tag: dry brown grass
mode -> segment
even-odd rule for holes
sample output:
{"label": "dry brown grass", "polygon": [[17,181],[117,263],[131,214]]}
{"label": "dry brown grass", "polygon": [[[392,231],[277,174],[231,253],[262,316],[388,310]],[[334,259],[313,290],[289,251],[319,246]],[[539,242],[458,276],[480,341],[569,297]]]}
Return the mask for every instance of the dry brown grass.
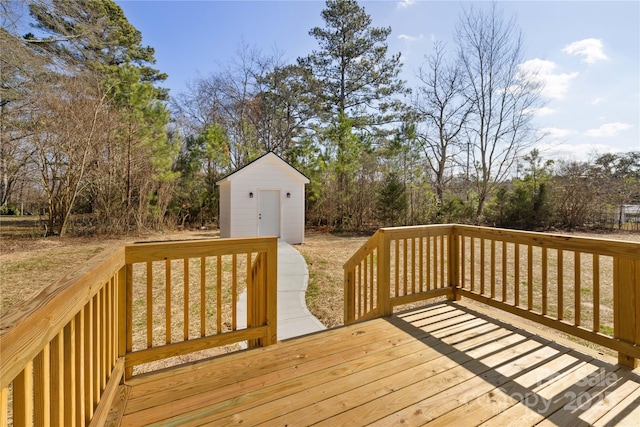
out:
{"label": "dry brown grass", "polygon": [[[1,311],[20,301],[31,297],[63,275],[72,271],[96,254],[109,247],[138,241],[177,240],[197,239],[217,237],[217,232],[209,231],[186,231],[174,233],[115,239],[93,238],[50,238],[33,237],[36,219],[32,218],[9,221],[5,218],[0,218],[0,226],[2,238],[0,248],[0,281]],[[315,231],[308,231],[303,245],[296,246],[306,259],[309,269],[310,278],[307,296],[307,304],[311,312],[328,328],[343,324],[343,263],[370,237],[361,235],[337,235]],[[579,235],[640,242],[640,234],[621,233],[611,234],[595,234],[575,233]],[[179,319],[182,301],[175,301],[175,319]],[[160,325],[154,325],[156,338],[161,339],[163,332]],[[137,342],[145,342],[147,336],[143,333],[136,338]],[[199,327],[194,324],[188,328],[195,331]],[[137,326],[142,326],[143,322],[140,318]],[[199,270],[194,264],[192,271]],[[176,324],[175,328],[180,329],[182,325]],[[181,268],[176,264],[176,271]]]}
{"label": "dry brown grass", "polygon": [[0,312],[19,302],[31,298],[43,289],[62,277],[74,271],[94,256],[107,249],[139,241],[188,240],[219,237],[218,231],[188,231],[172,233],[159,233],[142,236],[113,237],[109,236],[91,237],[42,237],[38,217],[0,217]]}
{"label": "dry brown grass", "polygon": [[[166,233],[156,233],[143,236],[113,237],[52,237],[43,238],[38,230],[39,225],[37,217],[0,217],[0,313],[15,304],[33,297],[45,288],[76,269],[100,252],[134,242],[202,239],[219,237],[219,232],[203,230]],[[133,339],[134,349],[146,348],[146,278],[143,266],[136,266],[134,277],[134,334]],[[165,311],[164,300],[164,272],[159,264],[154,262],[154,292],[154,314]],[[172,333],[174,337],[182,338],[179,332],[183,330],[183,300],[182,293],[172,300]],[[140,373],[194,360],[194,355],[187,355],[136,367],[135,372]],[[153,326],[154,344],[163,343],[165,338],[164,318],[154,317]],[[199,316],[190,314],[189,333],[192,338],[200,334]],[[237,349],[228,347],[200,352],[197,358],[207,357]],[[181,261],[175,261],[173,268],[174,283],[182,283],[179,275],[182,270]],[[199,311],[200,305],[196,295],[191,295],[189,307],[195,311]],[[212,307],[211,298],[216,299],[214,284],[207,291],[207,305]],[[194,273],[200,270],[197,260],[191,267]],[[223,299],[226,308],[231,305],[230,297]],[[208,323],[206,329],[210,333],[215,321]],[[225,313],[222,320],[227,324],[229,315]],[[207,313],[208,317],[215,319],[215,313]],[[208,265],[207,274],[211,271]],[[243,278],[241,273],[238,281]],[[223,312],[230,313],[231,309]],[[195,294],[197,289],[193,287]]]}
{"label": "dry brown grass", "polygon": [[305,243],[296,247],[306,260],[309,270],[309,284],[306,296],[306,302],[309,309],[326,327],[333,327],[343,324],[344,303],[343,292],[344,273],[342,267],[345,262],[355,253],[358,248],[368,240],[369,236],[341,236],[327,233],[315,232],[306,232]]}
{"label": "dry brown grass", "polygon": [[[340,236],[318,233],[307,233],[306,242],[298,248],[307,261],[310,273],[309,289],[307,293],[307,303],[311,312],[319,318],[326,326],[331,327],[343,324],[343,272],[341,266],[369,237],[363,236]],[[602,333],[611,334],[613,329],[612,306],[613,295],[611,277],[613,268],[610,259],[601,261],[600,272],[602,278],[600,284],[600,324]],[[592,322],[592,296],[587,289],[592,281],[590,275],[592,257],[583,255],[581,259],[581,282],[584,288],[584,292],[581,297],[582,305],[582,324],[589,328]],[[565,290],[563,299],[565,303],[564,318],[573,322],[573,312],[568,306],[574,300],[573,291],[573,256],[564,254],[564,276]],[[610,350],[601,348],[591,343],[561,334],[548,328],[541,328],[535,323],[511,316],[515,320],[525,324],[530,328],[541,330],[545,333],[555,335],[589,347],[601,353],[614,354]],[[640,242],[640,234],[622,233],[571,233],[578,236],[604,238]],[[550,316],[557,313],[557,289],[551,284],[548,290],[549,304],[548,308]],[[555,283],[557,270],[557,259],[550,253],[549,264],[549,283]],[[540,310],[541,292],[541,284],[534,281],[534,309]],[[501,295],[502,269],[496,271],[496,293],[499,300]],[[512,267],[507,270],[507,283],[513,283],[514,275]],[[463,303],[480,308],[484,305],[465,299]],[[520,300],[525,301],[526,286],[522,285],[520,291]],[[526,252],[521,250],[520,254],[522,266],[526,265]],[[526,278],[526,271],[521,266],[520,279]],[[407,309],[421,303],[417,303],[400,308]],[[499,250],[496,264],[501,265]],[[509,258],[506,265],[513,265],[513,259]],[[507,255],[513,257],[511,250]]]}
{"label": "dry brown grass", "polygon": [[[167,262],[159,261],[150,263],[148,271],[146,263],[133,264],[133,312],[132,327],[133,331],[132,348],[134,352],[153,347],[159,347],[169,342],[180,342],[205,336],[210,336],[235,329],[233,314],[236,296],[244,290],[247,276],[247,261],[245,256],[238,256],[234,263],[234,256],[221,256],[219,266],[216,257],[194,258],[186,260],[178,259],[170,261],[170,272],[167,274]],[[133,370],[135,374],[164,368],[238,350],[241,348],[236,344],[192,353],[138,366]],[[167,279],[169,282],[169,299],[167,301]],[[151,273],[150,287],[147,286],[149,273]],[[201,262],[204,262],[204,279],[202,269]],[[218,276],[220,276],[220,289],[218,289]],[[166,307],[169,300],[170,307]]]}

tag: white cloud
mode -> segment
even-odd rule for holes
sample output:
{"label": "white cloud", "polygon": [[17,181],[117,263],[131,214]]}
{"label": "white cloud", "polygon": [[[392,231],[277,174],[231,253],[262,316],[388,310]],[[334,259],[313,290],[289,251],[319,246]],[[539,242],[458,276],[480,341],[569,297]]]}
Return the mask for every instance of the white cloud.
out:
{"label": "white cloud", "polygon": [[566,73],[556,73],[557,64],[551,61],[539,59],[531,59],[519,65],[519,69],[525,78],[535,83],[543,84],[542,95],[548,98],[559,99],[564,97],[569,88],[571,81],[578,76],[577,72],[568,74]]}
{"label": "white cloud", "polygon": [[420,40],[424,38],[423,34],[421,34],[417,36],[413,36],[405,34],[400,34],[399,36],[398,34],[398,39],[403,40],[409,42],[414,42]]}
{"label": "white cloud", "polygon": [[603,42],[600,39],[590,38],[571,43],[563,48],[562,51],[570,55],[580,55],[584,57],[581,61],[592,64],[600,60],[608,59],[604,52]]}
{"label": "white cloud", "polygon": [[415,3],[415,0],[403,0],[398,2],[398,7],[401,8],[407,8],[411,6]]}
{"label": "white cloud", "polygon": [[595,99],[589,104],[593,105],[597,105],[604,101],[604,99],[599,97]]}
{"label": "white cloud", "polygon": [[600,126],[599,128],[587,130],[585,133],[586,136],[595,137],[611,137],[615,136],[620,132],[631,128],[633,126],[625,123],[617,122],[607,123]]}

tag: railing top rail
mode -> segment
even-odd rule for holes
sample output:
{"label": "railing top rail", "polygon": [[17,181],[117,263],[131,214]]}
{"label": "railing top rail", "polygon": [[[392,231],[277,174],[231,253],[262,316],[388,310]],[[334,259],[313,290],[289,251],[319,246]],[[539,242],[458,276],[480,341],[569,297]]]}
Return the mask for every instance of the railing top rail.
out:
{"label": "railing top rail", "polygon": [[624,257],[636,259],[640,259],[640,244],[636,242],[632,242],[600,238],[587,237],[558,234],[553,234],[474,226],[458,225],[454,225],[454,233],[462,236],[482,238],[490,238],[507,241],[512,243],[529,244],[533,244],[534,246],[596,254],[600,255],[618,257]]}
{"label": "railing top rail", "polygon": [[135,244],[108,249],[100,253],[71,273],[66,275],[44,289],[32,299],[19,303],[0,313],[0,389],[6,387],[42,349],[48,343],[61,331],[120,269],[128,263],[222,255],[277,251],[277,239],[273,237],[264,238],[214,239],[207,240],[155,242]]}
{"label": "railing top rail", "polygon": [[640,259],[639,243],[612,239],[525,231],[476,226],[453,224],[445,225],[430,225],[384,228],[379,229],[344,265],[345,270],[355,267],[372,249],[376,247],[383,235],[391,240],[398,239],[431,236],[435,234],[448,234],[452,233],[464,236],[499,240],[548,248],[581,252],[607,256],[624,257],[635,259]]}
{"label": "railing top rail", "polygon": [[392,240],[395,239],[425,237],[430,236],[451,234],[454,229],[454,225],[448,224],[435,224],[431,225],[409,226],[385,228],[379,229]]}
{"label": "railing top rail", "polygon": [[178,259],[193,258],[205,256],[211,256],[241,254],[249,252],[266,252],[270,247],[270,245],[277,245],[277,239],[273,237],[265,237],[261,238],[249,237],[247,238],[217,239],[178,241],[157,242],[149,243],[141,243],[125,246],[125,253],[126,263],[132,263],[154,261],[160,261],[170,259]]}
{"label": "railing top rail", "polygon": [[376,248],[378,244],[378,240],[381,235],[381,229],[379,229],[349,258],[344,264],[342,268],[349,269],[355,267],[366,255],[370,253],[372,249]]}
{"label": "railing top rail", "polygon": [[104,251],[93,258],[71,273],[63,277],[44,289],[33,298],[13,306],[0,314],[0,388],[6,387],[24,367],[26,363],[33,359],[41,350],[81,309],[124,264],[124,248],[120,247]]}
{"label": "railing top rail", "polygon": [[423,237],[437,235],[444,235],[452,233],[454,225],[447,225],[435,224],[431,225],[409,226],[380,228],[371,236],[367,242],[357,250],[343,266],[344,269],[350,269],[354,267],[373,249],[377,247],[379,239],[388,238],[391,240],[397,239],[417,237]]}

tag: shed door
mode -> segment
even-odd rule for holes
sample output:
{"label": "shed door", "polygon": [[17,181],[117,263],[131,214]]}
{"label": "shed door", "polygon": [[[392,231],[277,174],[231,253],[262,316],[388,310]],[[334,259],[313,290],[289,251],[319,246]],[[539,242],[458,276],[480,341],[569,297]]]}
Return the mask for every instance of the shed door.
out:
{"label": "shed door", "polygon": [[265,190],[261,190],[259,203],[260,207],[259,216],[259,236],[275,236],[280,237],[280,191]]}

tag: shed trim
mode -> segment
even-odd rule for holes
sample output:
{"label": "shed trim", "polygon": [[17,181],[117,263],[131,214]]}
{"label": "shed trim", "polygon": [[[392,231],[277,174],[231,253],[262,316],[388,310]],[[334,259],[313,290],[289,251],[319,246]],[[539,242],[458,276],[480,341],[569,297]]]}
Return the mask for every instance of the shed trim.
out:
{"label": "shed trim", "polygon": [[238,174],[242,172],[250,166],[259,161],[269,156],[273,157],[278,160],[284,165],[292,172],[296,174],[300,177],[302,182],[307,183],[311,182],[307,177],[276,154],[272,152],[268,152],[252,161],[246,165],[235,171],[227,175],[216,182],[216,186],[229,181],[230,181],[233,176]]}

